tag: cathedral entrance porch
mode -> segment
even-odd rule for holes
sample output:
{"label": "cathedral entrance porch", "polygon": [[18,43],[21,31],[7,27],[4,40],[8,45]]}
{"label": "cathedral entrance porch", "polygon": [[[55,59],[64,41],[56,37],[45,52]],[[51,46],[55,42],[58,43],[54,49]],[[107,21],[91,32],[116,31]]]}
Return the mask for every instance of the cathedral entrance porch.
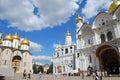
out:
{"label": "cathedral entrance porch", "polygon": [[96,52],[96,56],[97,56],[99,60],[99,64],[100,70],[108,71],[106,72],[109,74],[119,74],[120,70],[119,71],[120,65],[120,56],[118,52],[116,51],[118,50],[113,47],[109,45],[102,45],[104,46],[100,46],[97,50]]}
{"label": "cathedral entrance porch", "polygon": [[14,70],[14,72],[18,72],[20,67],[21,57],[19,56],[14,56],[12,60],[12,66]]}

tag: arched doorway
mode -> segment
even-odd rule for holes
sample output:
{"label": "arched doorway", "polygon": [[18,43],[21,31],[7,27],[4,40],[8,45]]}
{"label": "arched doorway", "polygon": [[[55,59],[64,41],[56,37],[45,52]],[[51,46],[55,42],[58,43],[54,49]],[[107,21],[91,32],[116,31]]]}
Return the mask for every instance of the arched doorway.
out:
{"label": "arched doorway", "polygon": [[20,67],[20,63],[22,58],[21,57],[17,55],[18,56],[14,56],[12,60],[12,66],[14,70],[14,72],[18,72]]}
{"label": "arched doorway", "polygon": [[98,56],[99,61],[100,69],[103,70],[107,71],[108,74],[119,74],[120,70],[119,72],[120,62],[120,56],[117,52],[117,50],[112,46],[108,45],[105,45],[101,46],[97,49],[96,54],[97,58]]}

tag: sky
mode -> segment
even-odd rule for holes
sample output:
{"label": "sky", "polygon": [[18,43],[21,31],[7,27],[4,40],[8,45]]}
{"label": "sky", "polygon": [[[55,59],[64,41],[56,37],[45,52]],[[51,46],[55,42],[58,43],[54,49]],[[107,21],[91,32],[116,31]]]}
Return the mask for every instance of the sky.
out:
{"label": "sky", "polygon": [[17,32],[20,37],[23,38],[27,38],[30,42],[30,51],[32,54],[33,58],[33,62],[35,62],[41,64],[45,64],[50,63],[54,53],[54,47],[55,45],[61,43],[59,44],[64,45],[65,41],[65,35],[68,29],[72,36],[72,40],[75,44],[76,42],[76,24],[75,20],[78,15],[80,15],[83,19],[83,23],[87,22],[91,25],[96,15],[100,12],[108,12],[109,7],[113,0],[69,0],[0,0],[0,31],[3,33],[2,38],[9,33],[13,35]]}

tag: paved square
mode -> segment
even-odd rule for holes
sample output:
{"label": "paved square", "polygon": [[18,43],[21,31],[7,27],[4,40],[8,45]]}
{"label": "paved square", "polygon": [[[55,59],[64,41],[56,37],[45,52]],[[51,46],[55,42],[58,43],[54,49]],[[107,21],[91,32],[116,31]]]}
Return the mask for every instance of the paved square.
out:
{"label": "paved square", "polygon": [[[57,76],[53,75],[50,74],[50,75],[47,75],[45,74],[43,75],[41,80],[83,80],[81,79],[81,76],[62,76],[62,75],[57,75]],[[104,77],[103,80],[120,80],[120,77]],[[16,80],[25,80],[25,79],[22,79],[22,74],[15,74]],[[38,76],[38,74],[32,74],[32,77],[31,80],[40,80]],[[85,79],[84,80],[94,80],[92,77],[85,77]],[[26,80],[28,80],[26,79]]]}

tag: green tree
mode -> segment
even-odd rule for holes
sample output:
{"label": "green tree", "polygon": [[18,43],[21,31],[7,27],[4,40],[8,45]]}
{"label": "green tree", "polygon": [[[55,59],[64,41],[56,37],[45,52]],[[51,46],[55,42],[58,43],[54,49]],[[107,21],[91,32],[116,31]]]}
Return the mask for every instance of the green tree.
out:
{"label": "green tree", "polygon": [[36,64],[33,64],[33,73],[37,73],[38,71],[37,72],[37,68]]}
{"label": "green tree", "polygon": [[47,69],[47,74],[52,73],[53,73],[53,63],[51,63],[51,66],[50,64],[48,71]]}
{"label": "green tree", "polygon": [[43,66],[39,66],[38,71],[39,73],[39,71],[44,72],[44,70]]}

